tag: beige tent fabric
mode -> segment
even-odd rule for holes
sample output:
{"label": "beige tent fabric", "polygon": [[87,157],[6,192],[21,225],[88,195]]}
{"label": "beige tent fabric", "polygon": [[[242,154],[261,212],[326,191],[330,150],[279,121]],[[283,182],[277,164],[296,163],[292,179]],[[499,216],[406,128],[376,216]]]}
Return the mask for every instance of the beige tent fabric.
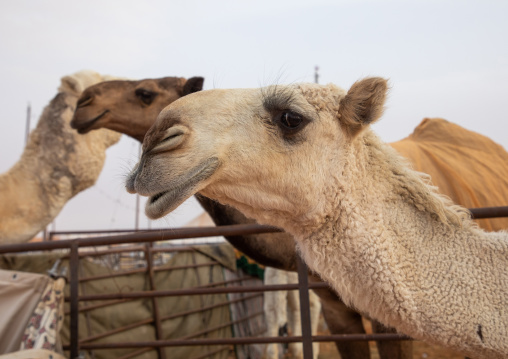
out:
{"label": "beige tent fabric", "polygon": [[63,324],[64,316],[64,290],[66,282],[62,277],[55,280],[50,280],[30,318],[24,332],[20,349],[46,349],[63,353],[60,335],[60,331]]}
{"label": "beige tent fabric", "polygon": [[19,350],[23,334],[27,325],[28,321],[31,317],[33,312],[50,280],[49,276],[32,273],[26,273],[18,271],[0,270],[0,354],[8,353]]}
{"label": "beige tent fabric", "polygon": [[[434,185],[438,187],[440,192],[447,195],[456,203],[468,208],[499,206],[508,206],[508,154],[503,147],[486,137],[440,118],[426,118],[417,126],[412,134],[400,141],[390,144],[405,157],[409,159],[415,169],[429,174]],[[504,229],[508,229],[508,218],[478,220],[479,225],[488,231]]]}
{"label": "beige tent fabric", "polygon": [[64,356],[49,350],[43,349],[33,349],[29,350],[24,350],[11,353],[2,355],[0,355],[0,359],[66,359]]}
{"label": "beige tent fabric", "polygon": [[[157,298],[160,316],[168,318],[162,322],[163,339],[171,339],[195,337],[200,338],[232,338],[230,307],[226,293],[217,295],[168,297]],[[164,262],[159,268],[193,265],[198,265],[194,268],[155,271],[155,285],[157,290],[170,290],[212,285],[216,283],[225,281],[225,272],[227,268],[234,267],[235,259],[232,247],[227,243],[210,246],[196,246],[196,250],[189,252],[178,252],[171,254],[164,254],[165,260],[161,261],[162,254],[154,254],[156,262]],[[80,313],[79,322],[80,340],[135,323],[152,318],[152,300],[148,298],[135,300]],[[150,290],[147,273],[136,273],[105,279],[82,282],[80,286],[80,295],[103,294],[121,292],[125,293]],[[0,266],[28,271],[34,268],[42,272],[49,270],[58,254],[52,254],[50,261],[47,254],[40,255],[6,255],[0,257]],[[156,340],[155,326],[150,322],[116,334],[86,343],[101,343],[147,341]],[[99,259],[84,258],[80,260],[80,278],[117,273],[112,267],[123,261],[117,254]],[[169,347],[164,350],[169,358],[194,358],[216,350],[218,346],[190,346],[186,347]],[[108,358],[120,358],[139,349],[94,350],[95,359]],[[64,343],[69,343],[69,315],[65,315],[65,321],[60,335]],[[151,349],[135,358],[158,359],[157,350]],[[208,357],[210,358],[227,358],[229,349],[221,352]],[[80,308],[101,303],[97,301],[80,303]],[[136,258],[139,253],[123,253],[123,257],[131,256]],[[198,309],[215,305],[218,307],[202,311]],[[198,312],[184,315],[177,314],[194,310]],[[195,334],[210,329],[214,329],[208,333]],[[65,259],[61,267],[68,265]],[[69,290],[68,284],[66,288],[66,296]],[[87,359],[92,357],[86,352]],[[139,260],[140,265],[145,260]]]}

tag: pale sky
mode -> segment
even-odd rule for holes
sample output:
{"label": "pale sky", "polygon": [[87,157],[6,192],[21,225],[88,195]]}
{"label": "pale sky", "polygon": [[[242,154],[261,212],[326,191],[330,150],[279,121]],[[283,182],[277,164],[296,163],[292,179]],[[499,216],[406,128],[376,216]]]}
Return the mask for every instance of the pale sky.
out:
{"label": "pale sky", "polygon": [[[105,74],[138,79],[168,76],[205,76],[205,89],[265,86],[274,83],[313,82],[315,65],[320,67],[320,83],[332,83],[347,89],[355,81],[366,76],[381,76],[390,79],[391,90],[385,114],[375,129],[386,142],[395,141],[407,136],[426,117],[441,117],[487,136],[508,149],[508,118],[506,111],[508,92],[508,1],[345,1],[336,0],[286,1],[195,1],[99,1],[73,2],[60,0],[44,1],[18,0],[0,3],[0,103],[4,113],[0,120],[0,173],[8,171],[20,158],[24,145],[27,103],[32,105],[31,129],[35,127],[42,110],[56,93],[61,77],[83,69],[90,69]],[[95,186],[75,196],[55,220],[54,228],[58,230],[108,229],[128,229],[134,227],[135,197],[125,191],[123,181],[125,175],[138,158],[138,143],[124,136],[121,142],[108,150],[106,165]],[[152,228],[182,225],[202,212],[196,201],[188,201],[174,214],[151,224]],[[149,226],[145,214],[140,213],[141,229]]]}

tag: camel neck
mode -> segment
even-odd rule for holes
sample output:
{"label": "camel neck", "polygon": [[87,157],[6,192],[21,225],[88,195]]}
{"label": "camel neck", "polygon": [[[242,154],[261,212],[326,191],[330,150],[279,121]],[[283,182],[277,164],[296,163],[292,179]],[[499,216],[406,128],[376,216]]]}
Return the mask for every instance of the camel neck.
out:
{"label": "camel neck", "polygon": [[76,97],[65,93],[59,93],[45,109],[35,129],[31,132],[28,143],[19,161],[7,172],[0,176],[0,202],[4,204],[0,209],[0,213],[4,213],[0,222],[0,238],[4,239],[8,238],[12,242],[21,241],[34,235],[54,218],[66,202],[74,193],[73,176],[69,169],[70,156],[75,152],[73,146],[75,142],[67,128],[74,109],[72,103],[76,101]]}
{"label": "camel neck", "polygon": [[[508,285],[507,261],[508,255],[508,239],[506,233],[486,233],[464,218],[464,212],[443,200],[418,175],[401,164],[395,152],[367,138],[363,148],[357,148],[354,157],[358,160],[351,169],[345,168],[344,176],[355,179],[342,189],[334,219],[326,221],[317,231],[297,238],[303,257],[311,269],[321,275],[324,281],[331,283],[346,303],[382,322],[414,337],[442,344],[443,338],[460,337],[460,326],[467,325],[473,328],[466,342],[483,345],[477,334],[479,324],[484,329],[495,324],[496,317],[505,312],[504,294]],[[470,312],[487,313],[484,320],[471,316]],[[488,294],[484,288],[494,288]],[[458,349],[462,343],[455,343]],[[497,343],[490,343],[493,348]]]}

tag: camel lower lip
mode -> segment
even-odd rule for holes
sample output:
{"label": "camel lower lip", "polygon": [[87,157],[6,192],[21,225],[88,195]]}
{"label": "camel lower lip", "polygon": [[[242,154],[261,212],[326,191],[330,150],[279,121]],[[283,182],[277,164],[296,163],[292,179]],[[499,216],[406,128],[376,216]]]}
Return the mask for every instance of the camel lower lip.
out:
{"label": "camel lower lip", "polygon": [[162,217],[176,208],[188,198],[197,192],[198,185],[210,177],[216,171],[219,166],[219,162],[217,158],[214,157],[207,160],[190,171],[188,177],[183,180],[177,180],[175,184],[172,185],[172,188],[157,193],[149,198],[146,204],[145,211],[146,215],[153,220]]}
{"label": "camel lower lip", "polygon": [[162,197],[167,193],[169,193],[169,191],[163,191],[165,192],[161,192],[155,195],[150,198],[150,203],[152,204],[154,203]]}
{"label": "camel lower lip", "polygon": [[100,114],[91,120],[90,120],[84,124],[83,124],[78,127],[77,128],[77,132],[80,134],[84,134],[90,131],[93,124],[94,124],[99,120],[107,113],[110,111],[108,110],[106,110]]}

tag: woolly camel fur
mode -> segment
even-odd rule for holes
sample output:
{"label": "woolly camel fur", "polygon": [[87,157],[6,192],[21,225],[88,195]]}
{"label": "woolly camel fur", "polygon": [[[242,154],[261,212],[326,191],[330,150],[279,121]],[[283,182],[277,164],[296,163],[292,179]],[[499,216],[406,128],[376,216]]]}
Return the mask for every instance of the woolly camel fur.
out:
{"label": "woolly camel fur", "polygon": [[75,110],[77,99],[85,88],[111,78],[91,71],[83,71],[62,78],[58,93],[45,108],[36,127],[30,134],[29,140],[19,161],[8,171],[0,175],[0,244],[27,242],[48,225],[58,214],[69,200],[78,193],[93,185],[98,177],[105,161],[105,150],[119,140],[120,135],[112,131],[102,130],[81,137],[68,126]]}
{"label": "woolly camel fur", "polygon": [[[201,90],[205,79],[201,77],[193,77],[188,80],[172,77],[136,81],[113,81],[96,84],[86,89],[78,101],[78,106],[71,122],[72,127],[83,133],[102,128],[108,128],[128,135],[142,141],[148,129],[152,126],[161,110],[174,100],[176,90],[167,83],[181,84],[177,92],[184,95]],[[286,233],[231,236],[225,237],[233,246],[259,263],[266,266],[293,272],[297,271],[296,262],[297,254],[292,236]],[[356,311],[347,307],[331,289],[318,289],[313,291],[319,296],[322,306],[322,311],[329,330],[334,334],[344,334],[365,333],[361,316]],[[197,194],[197,199],[217,225],[226,225],[254,223],[237,210]],[[403,358],[412,358],[412,342],[378,342],[378,348],[382,359]],[[363,359],[370,358],[370,350],[367,342],[346,342],[340,341],[335,343],[342,357],[353,359]],[[374,331],[380,333],[393,331],[374,321],[373,326]],[[321,282],[320,278],[309,272],[309,280]],[[279,329],[268,325],[270,331]],[[276,295],[283,292],[270,292]]]}
{"label": "woolly camel fur", "polygon": [[502,358],[508,356],[508,232],[484,232],[469,219],[467,211],[437,193],[422,174],[414,171],[396,151],[379,140],[368,126],[382,115],[387,89],[386,80],[379,78],[370,78],[355,83],[347,92],[333,85],[323,86],[308,84],[269,87],[264,89],[214,90],[199,92],[176,101],[161,112],[156,122],[145,137],[142,157],[127,179],[126,186],[129,192],[149,196],[145,213],[151,218],[161,218],[196,192],[232,206],[261,223],[278,226],[294,236],[302,256],[311,269],[332,286],[346,303],[407,335],[458,350],[471,357]]}

